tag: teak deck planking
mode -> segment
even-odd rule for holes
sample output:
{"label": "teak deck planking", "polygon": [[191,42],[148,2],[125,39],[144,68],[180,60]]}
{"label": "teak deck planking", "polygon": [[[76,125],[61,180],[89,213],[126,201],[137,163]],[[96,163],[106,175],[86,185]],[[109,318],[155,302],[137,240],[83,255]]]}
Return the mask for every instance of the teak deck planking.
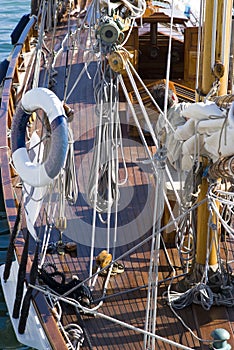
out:
{"label": "teak deck planking", "polygon": [[[150,253],[150,242],[146,244],[124,259],[125,270],[123,274],[111,278],[108,288],[106,299],[100,311],[106,314],[129,323],[140,328],[144,329],[144,322],[147,292],[145,287],[136,289],[140,286],[147,285]],[[88,315],[78,315],[75,309],[68,308],[70,313],[64,316],[63,322],[77,322],[82,324],[88,336],[83,346],[84,350],[92,348],[106,350],[123,349],[130,350],[143,348],[143,336],[106,320]],[[199,306],[193,305],[179,312],[187,324],[194,332],[199,331],[197,335],[205,339],[210,339],[210,334],[213,329],[223,327],[228,328],[229,332],[233,334],[233,312],[222,307],[214,307],[207,313]],[[162,297],[162,292],[166,290],[166,283],[159,283],[157,328],[156,333],[161,336],[191,347],[195,349],[206,349],[208,345],[202,345],[184,328],[179,320],[172,313]],[[75,116],[73,122],[73,128],[80,135],[79,142],[75,144],[75,157],[78,164],[85,165],[83,158],[92,147],[94,138],[93,119],[87,117],[94,108],[93,104],[89,105],[81,105],[76,102],[79,93],[77,93],[71,106],[75,111]],[[128,174],[130,182],[135,183],[135,191],[140,190],[139,194],[133,208],[128,213],[130,222],[139,211],[138,200],[144,195],[149,195],[145,192],[144,181],[153,187],[152,174],[143,175],[136,164],[137,159],[147,157],[142,150],[142,145],[137,141],[133,147],[125,147],[126,154],[128,159]],[[66,274],[68,280],[73,274],[77,274],[81,278],[86,278],[89,261],[89,248],[78,244],[77,249],[77,258],[69,255],[59,256],[55,254],[47,254],[48,261],[55,262]],[[54,331],[55,321],[48,309],[44,297],[37,292],[34,302],[40,314],[47,329],[47,333],[51,339],[54,349],[65,350],[65,344],[61,336]],[[159,281],[170,276],[170,268],[165,254],[162,248],[160,254]],[[83,217],[91,222],[92,218],[92,211],[87,207],[83,207],[79,196],[75,210]],[[167,247],[173,266],[179,266],[180,262],[176,249]],[[62,98],[64,81],[59,79],[64,75],[56,75],[57,83],[54,91]],[[17,256],[19,260],[22,253],[23,241],[21,234],[16,241]],[[86,161],[86,167],[82,167],[81,179],[85,182],[87,175],[87,169],[91,166],[89,157]],[[58,61],[58,70],[65,70],[66,54],[65,52]],[[173,349],[171,345],[156,341],[156,348],[168,350]],[[145,230],[151,217],[151,212],[139,225],[139,229]],[[74,67],[78,66],[83,59],[79,49],[74,58]],[[4,173],[8,168],[7,159],[1,158],[1,169]],[[96,293],[100,293],[104,278],[98,276],[98,287]],[[13,201],[13,197],[10,192],[5,198]],[[61,33],[67,28],[61,22]],[[120,246],[118,250],[118,255],[122,255],[123,251]],[[14,187],[16,194],[20,192],[20,188]],[[233,338],[228,342],[234,347]],[[123,291],[127,289],[135,289],[127,293]],[[18,183],[19,179],[15,176],[14,183]],[[32,263],[29,260],[28,272]],[[91,97],[91,90],[86,96]],[[11,211],[7,206],[8,216]],[[123,292],[113,297],[110,295]],[[86,232],[77,232],[82,235]],[[151,230],[146,230],[149,235]],[[129,136],[125,131],[125,137]],[[73,135],[77,141],[77,135]]]}

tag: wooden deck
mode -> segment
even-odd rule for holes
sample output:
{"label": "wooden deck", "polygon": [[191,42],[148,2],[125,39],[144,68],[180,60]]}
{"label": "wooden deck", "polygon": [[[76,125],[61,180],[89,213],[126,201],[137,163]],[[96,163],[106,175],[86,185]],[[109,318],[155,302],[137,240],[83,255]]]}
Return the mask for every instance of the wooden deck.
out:
{"label": "wooden deck", "polygon": [[[122,257],[119,261],[125,265],[124,273],[111,277],[103,304],[98,311],[102,314],[141,329],[145,327],[148,276],[151,244],[150,236],[152,229],[153,204],[154,200],[155,178],[150,166],[141,162],[148,157],[139,139],[129,137],[128,128],[124,123],[125,111],[122,112],[123,122],[122,126],[124,138],[123,144],[128,173],[128,181],[120,190],[120,211],[118,224],[119,244],[116,249],[115,256]],[[77,254],[70,254],[60,255],[56,253],[47,254],[46,258],[48,262],[55,263],[59,270],[65,272],[67,282],[76,274],[83,280],[88,278],[90,247],[87,241],[90,237],[92,225],[92,210],[88,204],[86,194],[88,175],[90,168],[97,120],[94,111],[95,107],[91,80],[84,75],[77,90],[73,92],[68,102],[75,112],[72,128],[74,135],[74,148],[79,188],[78,199],[74,206],[67,207],[67,215],[69,232],[64,231],[64,242],[79,238],[77,246]],[[184,327],[179,319],[171,311],[163,295],[166,291],[171,280],[172,274],[171,264],[178,275],[183,273],[177,250],[170,242],[167,246],[168,257],[161,246],[159,261],[159,275],[156,335],[166,338],[194,349],[208,349],[208,343],[203,344],[189,332],[188,328],[194,332],[196,336],[205,339],[211,339],[210,332],[216,328],[226,328],[232,336],[228,343],[234,348],[233,332],[234,328],[234,310],[223,307],[212,307],[208,313],[201,306],[193,305],[177,312],[189,328]],[[85,339],[82,349],[123,350],[143,349],[143,335],[120,325],[98,315],[94,316],[79,314],[77,308],[64,305],[63,324],[78,323],[84,328]],[[14,198],[19,199],[21,189],[15,185],[21,181],[15,175],[13,180],[14,186],[11,194],[8,182],[10,179],[7,154],[1,150],[1,167],[6,207],[9,221],[12,227],[16,213]],[[60,333],[55,331],[55,320],[47,306],[45,298],[40,292],[35,294],[34,301],[46,329],[47,334],[53,345],[53,349],[61,350],[66,348],[65,343]],[[63,52],[59,57],[55,68],[58,73],[54,90],[59,97],[63,100],[67,53]],[[72,78],[70,82],[71,86],[83,65],[83,56],[79,48],[75,52],[71,74]],[[102,289],[105,278],[99,275],[93,292],[94,306],[102,297]],[[21,260],[25,230],[23,228],[15,242],[18,259]],[[104,225],[98,221],[94,258],[105,246],[99,243],[98,235],[102,233]],[[156,340],[155,349],[174,350],[175,346]],[[61,45],[62,35],[66,29],[65,22],[62,22],[58,31],[57,46]],[[96,63],[92,62],[89,66],[89,72],[91,76],[95,71]],[[55,229],[50,241],[56,241],[59,233]],[[120,176],[124,179],[124,169],[120,163]],[[27,270],[27,278],[33,261],[29,260]],[[174,279],[171,289],[175,289],[179,279]],[[31,259],[33,259],[33,241],[31,243]],[[1,137],[1,146],[7,142]],[[1,126],[6,121],[0,120]],[[74,18],[72,26],[77,22]],[[153,146],[150,151],[155,152]]]}

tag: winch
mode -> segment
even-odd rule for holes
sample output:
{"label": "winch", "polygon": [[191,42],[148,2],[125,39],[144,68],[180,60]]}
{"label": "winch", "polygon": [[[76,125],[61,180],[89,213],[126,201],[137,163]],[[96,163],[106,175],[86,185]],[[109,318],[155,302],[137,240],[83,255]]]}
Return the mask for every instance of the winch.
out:
{"label": "winch", "polygon": [[114,43],[119,44],[123,41],[124,37],[123,31],[123,27],[122,23],[118,20],[118,17],[116,20],[113,18],[108,16],[104,16],[100,21],[98,26],[96,30],[96,38],[102,42],[102,44],[110,46],[111,45],[116,44]]}

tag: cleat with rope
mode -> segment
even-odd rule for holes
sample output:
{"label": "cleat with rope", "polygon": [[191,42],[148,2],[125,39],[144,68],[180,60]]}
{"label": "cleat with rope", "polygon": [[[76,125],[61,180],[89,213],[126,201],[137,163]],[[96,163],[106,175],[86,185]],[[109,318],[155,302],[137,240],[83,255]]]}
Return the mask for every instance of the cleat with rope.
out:
{"label": "cleat with rope", "polygon": [[[104,250],[97,256],[96,261],[96,266],[94,270],[95,273],[96,271],[97,273],[98,269],[102,269],[111,264],[112,260],[112,255],[105,250]],[[124,265],[118,262],[114,262],[110,267],[104,270],[99,273],[100,276],[105,277],[107,276],[110,269],[111,269],[110,276],[114,276],[118,274],[120,274],[124,272]]]}
{"label": "cleat with rope", "polygon": [[96,261],[97,266],[100,266],[100,268],[103,268],[107,266],[111,263],[112,259],[112,254],[108,253],[106,250],[102,250],[104,251],[100,251],[102,252],[97,256]]}

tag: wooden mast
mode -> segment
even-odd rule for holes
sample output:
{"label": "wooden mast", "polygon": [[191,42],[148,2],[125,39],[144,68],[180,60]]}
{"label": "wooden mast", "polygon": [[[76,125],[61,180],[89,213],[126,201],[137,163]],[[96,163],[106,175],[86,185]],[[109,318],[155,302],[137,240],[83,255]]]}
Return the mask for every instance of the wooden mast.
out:
{"label": "wooden mast", "polygon": [[[207,95],[216,79],[219,78],[220,82],[220,87],[218,91],[218,95],[223,95],[227,93],[228,79],[229,54],[230,50],[231,34],[232,8],[232,0],[206,0],[205,18],[203,26],[203,57],[202,70],[201,93]],[[213,35],[215,29],[215,25],[213,15],[216,1],[217,1],[217,16],[216,35]],[[215,63],[212,68],[212,45],[215,45]],[[213,38],[217,38],[215,42],[212,42]],[[222,65],[224,70],[222,76]],[[224,38],[224,43],[222,39],[222,38]],[[225,30],[225,33],[222,31]]]}
{"label": "wooden mast", "polygon": [[[203,29],[203,55],[202,76],[200,92],[204,95],[208,94],[215,81],[218,80],[220,84],[217,94],[222,95],[227,94],[228,82],[228,76],[229,56],[231,37],[232,5],[232,0],[206,0],[205,19]],[[210,248],[209,265],[214,267],[217,263],[217,233],[212,230],[208,228],[208,223],[209,213],[207,202],[198,207],[197,220],[196,264],[201,265],[205,265],[206,259],[206,250],[208,245]],[[198,201],[202,201],[206,197],[208,188],[208,183],[207,178],[203,177],[199,195]],[[207,164],[207,160],[202,160],[203,168],[205,168]],[[207,244],[208,236],[208,229],[209,229],[209,244]],[[212,221],[217,225],[215,216]],[[214,49],[212,45],[215,45],[215,53]],[[212,66],[212,60],[214,60],[213,67]],[[218,16],[215,18],[214,13]],[[216,41],[212,42],[215,37]],[[214,53],[212,54],[212,49]]]}

